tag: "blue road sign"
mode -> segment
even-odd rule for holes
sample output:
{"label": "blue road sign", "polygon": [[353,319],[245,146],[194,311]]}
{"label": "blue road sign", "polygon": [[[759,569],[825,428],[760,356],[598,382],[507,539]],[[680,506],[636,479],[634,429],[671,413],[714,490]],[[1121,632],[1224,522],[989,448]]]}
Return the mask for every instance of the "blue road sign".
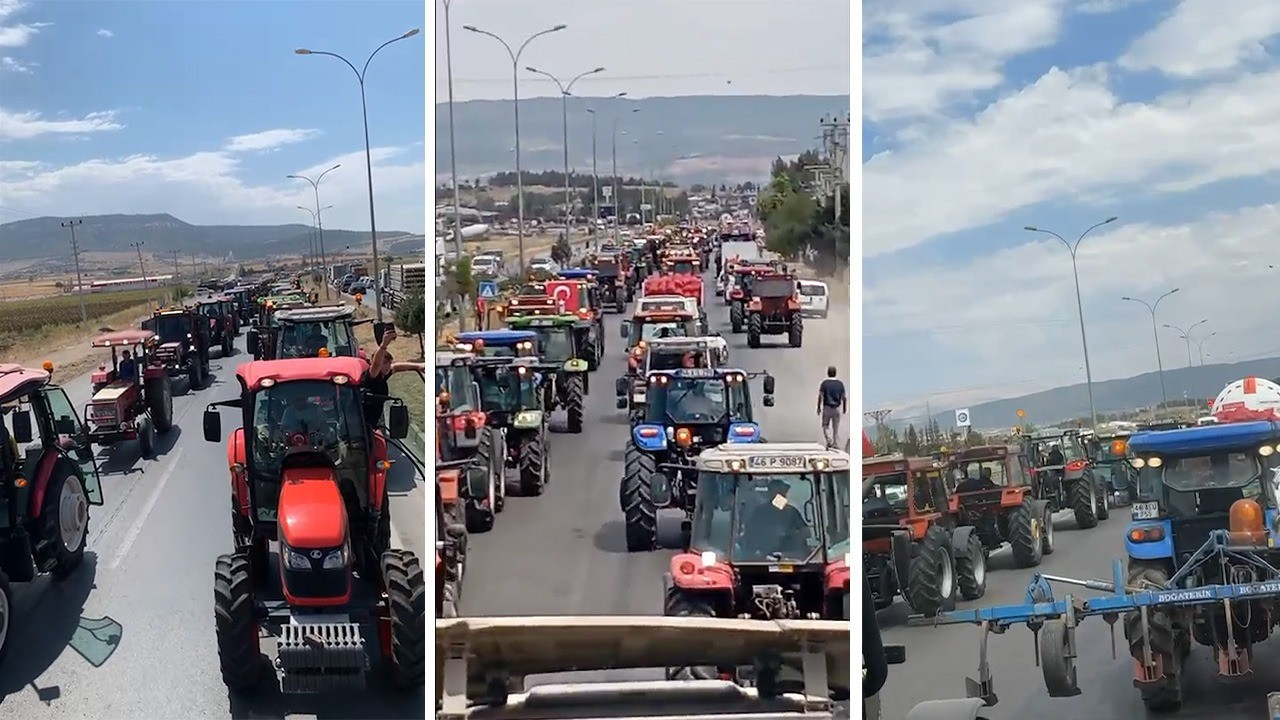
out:
{"label": "blue road sign", "polygon": [[490,281],[484,281],[479,283],[479,287],[478,288],[480,297],[487,299],[495,298],[499,295],[497,283]]}

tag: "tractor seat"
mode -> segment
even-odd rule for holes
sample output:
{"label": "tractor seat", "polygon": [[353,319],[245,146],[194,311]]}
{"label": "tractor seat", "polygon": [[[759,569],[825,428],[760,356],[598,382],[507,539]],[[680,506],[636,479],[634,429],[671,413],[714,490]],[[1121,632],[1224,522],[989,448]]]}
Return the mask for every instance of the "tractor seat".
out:
{"label": "tractor seat", "polygon": [[93,396],[93,402],[112,402],[117,400],[132,389],[136,388],[136,384],[127,380],[116,380],[99,389]]}

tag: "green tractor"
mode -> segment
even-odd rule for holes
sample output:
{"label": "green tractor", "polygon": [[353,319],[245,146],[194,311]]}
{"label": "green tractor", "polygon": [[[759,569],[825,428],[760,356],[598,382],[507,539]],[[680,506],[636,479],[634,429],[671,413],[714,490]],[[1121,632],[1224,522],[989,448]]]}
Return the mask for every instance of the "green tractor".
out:
{"label": "green tractor", "polygon": [[539,315],[508,317],[506,321],[510,329],[533,331],[537,336],[538,371],[550,375],[549,381],[542,382],[544,409],[549,412],[558,409],[564,410],[567,416],[567,428],[570,433],[582,433],[584,417],[585,397],[589,392],[588,360],[584,359],[590,351],[592,340],[591,320],[583,320],[573,315]]}
{"label": "green tractor", "polygon": [[541,496],[550,477],[547,436],[547,414],[544,410],[541,385],[553,377],[540,373],[537,358],[491,357],[477,357],[469,365],[479,389],[480,407],[485,414],[486,426],[504,435],[505,467],[518,469],[520,494],[526,496]]}

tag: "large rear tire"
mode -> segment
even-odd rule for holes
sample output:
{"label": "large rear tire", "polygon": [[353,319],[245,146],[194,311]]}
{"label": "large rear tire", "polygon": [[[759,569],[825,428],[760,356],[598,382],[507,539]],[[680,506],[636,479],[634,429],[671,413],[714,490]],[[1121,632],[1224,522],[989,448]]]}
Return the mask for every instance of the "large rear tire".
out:
{"label": "large rear tire", "polygon": [[913,610],[927,617],[935,616],[940,612],[954,607],[956,588],[955,558],[952,551],[950,534],[945,528],[936,525],[929,528],[919,546],[918,552],[911,562],[906,590],[906,600]]}
{"label": "large rear tire", "polygon": [[761,344],[761,337],[763,329],[763,317],[758,313],[751,313],[747,320],[747,332],[748,346],[751,348],[759,348]]}
{"label": "large rear tire", "polygon": [[[673,617],[700,617],[711,618],[716,617],[715,609],[706,597],[701,597],[672,586],[667,589],[664,599],[664,616]],[[666,668],[666,676],[668,680],[718,680],[718,673],[715,667]]]}
{"label": "large rear tire", "polygon": [[790,346],[794,348],[798,348],[802,347],[803,335],[803,326],[800,315],[797,312],[790,320],[788,331],[788,338]]}
{"label": "large rear tire", "polygon": [[546,450],[543,437],[540,433],[528,439],[520,445],[518,458],[519,474],[519,482],[521,494],[525,496],[538,496],[544,493],[546,476]]}
{"label": "large rear tire", "polygon": [[13,609],[14,605],[11,587],[8,577],[2,569],[0,569],[0,666],[2,668],[9,644],[10,630],[14,627],[13,618]]}
{"label": "large rear tire", "polygon": [[382,573],[387,595],[391,626],[389,656],[391,661],[389,670],[392,683],[399,688],[411,688],[421,686],[425,679],[425,648],[426,644],[425,615],[425,576],[419,560],[411,551],[393,549],[382,554]]}
{"label": "large rear tire", "polygon": [[985,595],[986,585],[986,554],[981,542],[976,534],[970,534],[964,551],[956,556],[956,577],[961,597],[966,600],[974,600],[979,599]]}
{"label": "large rear tire", "polygon": [[1099,521],[1097,506],[1098,498],[1094,487],[1087,477],[1073,482],[1068,489],[1068,502],[1074,514],[1079,529],[1090,529],[1098,525]]}
{"label": "large rear tire", "polygon": [[739,333],[743,332],[744,324],[744,316],[742,304],[736,300],[730,303],[729,316],[732,333]]}
{"label": "large rear tire", "polygon": [[1043,520],[1045,516],[1038,512],[1034,502],[1029,498],[1025,498],[1022,505],[1011,513],[1008,519],[1008,538],[1016,565],[1021,568],[1034,567],[1040,565],[1043,554]]}
{"label": "large rear tire", "polygon": [[141,457],[145,459],[153,459],[155,456],[155,428],[152,420],[148,415],[144,415],[138,419],[137,435]]}
{"label": "large rear tire", "polygon": [[156,431],[161,434],[167,434],[173,427],[172,416],[172,379],[166,374],[146,382],[145,389],[147,407]]}
{"label": "large rear tire", "polygon": [[625,522],[625,538],[628,552],[645,552],[654,550],[657,545],[657,509],[652,499],[651,476],[658,471],[653,457],[639,449],[629,440],[624,451],[624,471],[620,496]]}
{"label": "large rear tire", "polygon": [[[494,505],[496,501],[496,490],[493,486],[491,469],[486,466],[471,468],[466,471],[468,489],[468,494],[464,501],[464,523],[469,533],[483,533],[492,530],[496,520]],[[476,494],[476,485],[483,485],[482,494]],[[484,480],[477,480],[482,475]]]}
{"label": "large rear tire", "polygon": [[[1140,688],[1143,704],[1149,711],[1165,713],[1175,712],[1181,709],[1184,699],[1182,678],[1184,661],[1189,651],[1189,640],[1180,642],[1178,630],[1167,612],[1154,608],[1148,611],[1149,626],[1144,629],[1139,612],[1128,612],[1124,618],[1124,631],[1131,655],[1138,663],[1143,662],[1145,645],[1148,641],[1153,655],[1158,658],[1164,671],[1164,677],[1155,683]],[[1169,578],[1167,570],[1156,565],[1131,561],[1128,570],[1126,584],[1132,587],[1163,587]]]}
{"label": "large rear tire", "polygon": [[565,398],[564,403],[567,419],[567,428],[569,433],[578,434],[583,431],[584,413],[584,379],[580,374],[576,373],[569,376],[566,381]]}
{"label": "large rear tire", "polygon": [[83,561],[89,530],[89,509],[87,493],[81,478],[60,462],[55,468],[45,491],[41,511],[42,540],[47,541],[45,553],[54,560],[50,572],[59,580],[69,576]]}
{"label": "large rear tire", "polygon": [[214,594],[216,638],[221,674],[225,685],[233,691],[247,693],[256,688],[262,676],[264,664],[259,645],[259,630],[254,611],[254,594],[249,558],[243,554],[220,555],[215,562]]}

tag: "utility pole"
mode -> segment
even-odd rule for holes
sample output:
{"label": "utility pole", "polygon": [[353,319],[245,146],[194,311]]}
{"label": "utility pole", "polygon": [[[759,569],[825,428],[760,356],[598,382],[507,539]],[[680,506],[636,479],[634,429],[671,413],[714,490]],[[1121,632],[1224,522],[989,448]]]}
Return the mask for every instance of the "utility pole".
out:
{"label": "utility pole", "polygon": [[176,285],[180,282],[179,251],[175,250],[172,251],[174,268],[174,276],[173,280]]}
{"label": "utility pole", "polygon": [[196,253],[192,253],[191,257],[192,261],[193,275],[194,281],[198,286],[199,280],[199,274],[200,276],[199,267],[197,261],[197,257]]}
{"label": "utility pole", "polygon": [[82,323],[87,323],[87,313],[83,295],[83,283],[80,262],[80,253],[75,235],[75,226],[84,224],[82,218],[81,220],[67,221],[61,223],[61,226],[70,230],[71,245],[76,274],[77,293],[78,297]]}
{"label": "utility pole", "polygon": [[129,244],[136,250],[142,275],[143,282],[148,291],[148,300],[154,307],[155,303],[154,295],[151,291],[151,287],[147,277],[145,265],[141,251],[141,247],[145,244],[143,241],[137,241]]}
{"label": "utility pole", "polygon": [[822,128],[823,152],[825,156],[825,164],[830,174],[831,192],[826,194],[833,194],[835,203],[835,221],[838,226],[842,221],[842,187],[848,176],[847,171],[850,119],[848,115],[843,119],[823,116],[819,121]]}
{"label": "utility pole", "polygon": [[864,419],[871,420],[876,428],[876,436],[878,441],[882,441],[885,436],[885,421],[890,415],[892,410],[886,409],[866,411],[863,413]]}

